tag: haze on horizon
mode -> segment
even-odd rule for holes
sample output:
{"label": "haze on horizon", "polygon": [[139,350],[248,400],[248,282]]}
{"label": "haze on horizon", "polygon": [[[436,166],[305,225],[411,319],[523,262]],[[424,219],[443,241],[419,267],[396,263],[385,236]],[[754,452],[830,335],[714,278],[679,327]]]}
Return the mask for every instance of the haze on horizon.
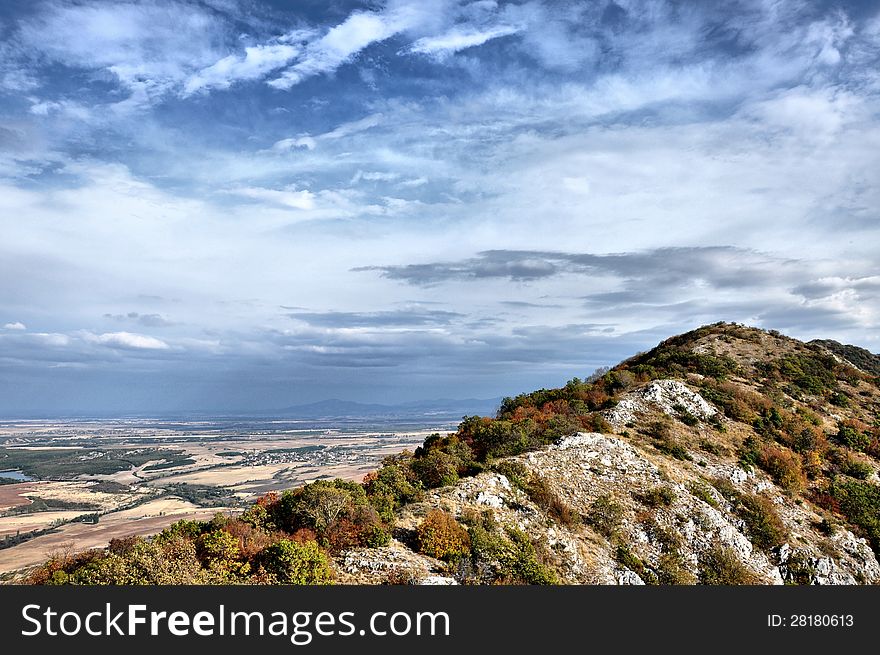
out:
{"label": "haze on horizon", "polygon": [[0,416],[33,411],[151,411],[263,409],[337,398],[390,404],[434,397],[495,397],[562,383],[650,347],[671,334],[719,320],[742,322],[804,339],[833,338],[878,352],[880,315],[880,14],[876,3],[752,0],[724,3],[631,0],[580,2],[466,0],[345,2],[243,0],[35,1],[0,4]]}

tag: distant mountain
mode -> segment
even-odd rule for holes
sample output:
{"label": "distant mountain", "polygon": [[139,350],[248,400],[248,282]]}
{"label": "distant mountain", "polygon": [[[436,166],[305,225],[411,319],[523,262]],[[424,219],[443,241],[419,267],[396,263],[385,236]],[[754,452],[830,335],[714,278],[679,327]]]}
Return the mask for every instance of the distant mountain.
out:
{"label": "distant mountain", "polygon": [[330,399],[312,403],[292,406],[277,410],[268,410],[262,413],[286,417],[305,418],[374,417],[415,418],[449,418],[457,420],[466,415],[494,415],[502,398],[480,399],[470,399],[441,399],[418,401],[392,405],[362,403],[337,399]]}
{"label": "distant mountain", "polygon": [[858,346],[843,344],[833,340],[814,340],[808,343],[819,345],[861,370],[876,375],[880,375],[880,355],[874,354],[867,350]]}

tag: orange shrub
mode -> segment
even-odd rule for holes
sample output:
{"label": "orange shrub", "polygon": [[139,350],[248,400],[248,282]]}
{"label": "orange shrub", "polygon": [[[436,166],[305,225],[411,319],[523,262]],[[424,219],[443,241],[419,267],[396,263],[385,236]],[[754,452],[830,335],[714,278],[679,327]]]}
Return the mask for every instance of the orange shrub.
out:
{"label": "orange shrub", "polygon": [[442,510],[435,509],[428,512],[426,517],[417,528],[418,548],[420,552],[429,556],[448,561],[457,561],[470,553],[470,540],[467,530],[457,522],[453,515]]}
{"label": "orange shrub", "polygon": [[763,444],[758,451],[758,463],[762,469],[769,473],[780,486],[789,491],[798,491],[804,488],[806,481],[802,466],[800,457],[786,448],[771,444]]}

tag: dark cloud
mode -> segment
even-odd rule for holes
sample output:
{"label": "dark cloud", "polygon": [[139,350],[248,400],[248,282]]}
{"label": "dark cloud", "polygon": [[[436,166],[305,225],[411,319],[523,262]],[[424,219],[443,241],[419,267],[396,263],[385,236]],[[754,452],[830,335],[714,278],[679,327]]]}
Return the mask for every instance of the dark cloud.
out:
{"label": "dark cloud", "polygon": [[562,309],[566,305],[549,303],[541,303],[522,301],[500,301],[499,304],[509,307],[523,309]]}
{"label": "dark cloud", "polygon": [[438,325],[447,325],[465,316],[460,313],[436,310],[429,311],[419,310],[401,310],[370,312],[301,312],[289,313],[288,317],[307,323],[312,326],[337,328],[342,327],[414,327]]}
{"label": "dark cloud", "polygon": [[147,314],[143,314],[136,312],[128,312],[125,314],[115,314],[105,313],[103,317],[114,321],[135,324],[145,327],[154,328],[170,327],[178,324],[171,321],[159,314],[153,313]]}
{"label": "dark cloud", "polygon": [[519,281],[533,281],[566,274],[618,277],[624,279],[650,279],[658,285],[677,284],[702,280],[718,287],[738,288],[763,285],[777,278],[797,262],[729,246],[700,246],[659,248],[640,252],[601,254],[511,250],[494,250],[479,252],[476,257],[453,262],[358,267],[352,270],[359,272],[377,271],[383,277],[416,285],[428,286],[453,281],[470,281],[497,278]]}

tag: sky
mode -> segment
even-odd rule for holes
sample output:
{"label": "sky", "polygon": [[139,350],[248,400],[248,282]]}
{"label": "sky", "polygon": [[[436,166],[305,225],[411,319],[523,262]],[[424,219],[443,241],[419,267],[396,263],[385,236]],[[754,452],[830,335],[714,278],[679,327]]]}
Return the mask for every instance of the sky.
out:
{"label": "sky", "polygon": [[719,320],[742,322],[804,339],[833,338],[880,352],[880,8],[877,3],[782,0],[728,1],[390,0],[386,2],[230,0],[7,0],[0,4],[0,415],[76,412],[260,411],[332,398],[387,404],[433,398],[490,398],[558,385],[649,348],[668,336]]}

